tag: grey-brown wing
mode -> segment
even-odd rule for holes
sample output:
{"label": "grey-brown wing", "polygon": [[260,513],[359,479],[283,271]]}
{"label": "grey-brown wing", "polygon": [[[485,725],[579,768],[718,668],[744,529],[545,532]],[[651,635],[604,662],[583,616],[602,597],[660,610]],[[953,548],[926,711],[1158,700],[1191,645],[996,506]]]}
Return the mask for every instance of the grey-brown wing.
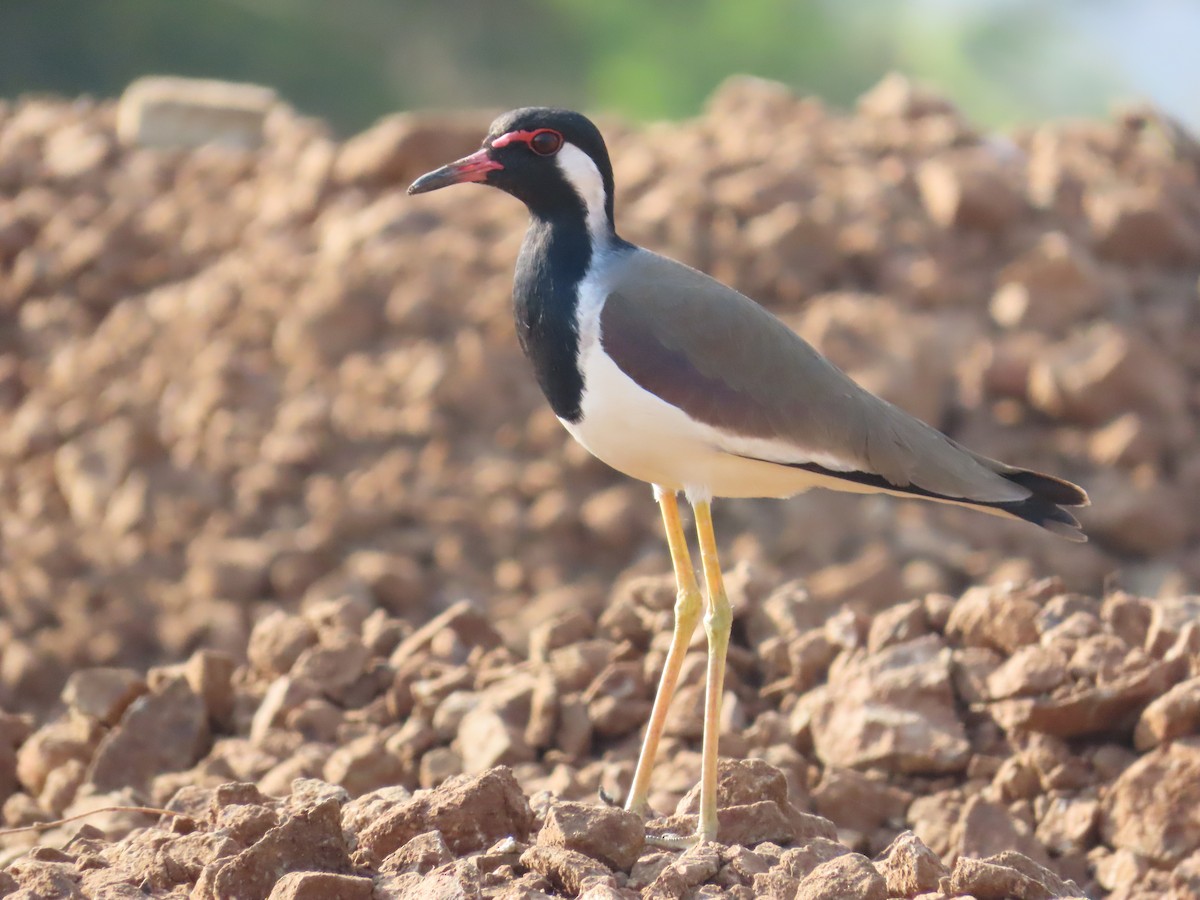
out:
{"label": "grey-brown wing", "polygon": [[1029,489],[1004,478],[991,467],[1000,465],[972,453],[924,423],[861,388],[777,318],[751,300],[698,271],[645,250],[630,254],[604,305],[600,318],[602,347],[622,371],[641,386],[700,421],[737,436],[779,440],[794,451],[794,459],[770,460],[792,465],[831,458],[848,471],[877,476],[898,489],[915,488],[931,494],[986,503],[1018,501],[1030,496]]}

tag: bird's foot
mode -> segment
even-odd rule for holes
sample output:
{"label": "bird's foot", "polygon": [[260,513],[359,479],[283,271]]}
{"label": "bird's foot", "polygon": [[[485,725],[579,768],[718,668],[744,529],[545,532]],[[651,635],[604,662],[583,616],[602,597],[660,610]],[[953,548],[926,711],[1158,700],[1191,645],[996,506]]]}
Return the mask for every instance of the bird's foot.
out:
{"label": "bird's foot", "polygon": [[671,850],[685,850],[701,842],[703,838],[697,833],[686,835],[667,832],[660,834],[645,834],[645,842],[647,846]]}

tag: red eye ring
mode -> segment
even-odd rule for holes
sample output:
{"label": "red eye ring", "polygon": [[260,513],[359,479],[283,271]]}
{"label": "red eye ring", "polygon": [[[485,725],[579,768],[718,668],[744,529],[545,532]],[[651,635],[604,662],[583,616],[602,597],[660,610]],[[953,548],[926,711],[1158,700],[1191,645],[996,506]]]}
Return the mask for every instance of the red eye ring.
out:
{"label": "red eye ring", "polygon": [[563,143],[563,135],[552,129],[545,128],[534,131],[528,140],[528,145],[538,156],[551,156],[559,151]]}

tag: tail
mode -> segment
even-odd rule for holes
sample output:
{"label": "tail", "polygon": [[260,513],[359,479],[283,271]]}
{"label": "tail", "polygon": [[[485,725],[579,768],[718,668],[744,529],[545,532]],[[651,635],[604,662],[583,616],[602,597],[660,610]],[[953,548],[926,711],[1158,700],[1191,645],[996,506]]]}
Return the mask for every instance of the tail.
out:
{"label": "tail", "polygon": [[1005,479],[1031,492],[1025,500],[995,503],[965,503],[982,511],[992,511],[1028,521],[1073,542],[1086,542],[1087,538],[1075,516],[1063,507],[1083,507],[1091,503],[1083,488],[1065,480],[1028,470],[1024,470],[981,458],[982,462]]}
{"label": "tail", "polygon": [[1068,481],[1029,470],[1017,468],[975,453],[953,442],[948,443],[972,457],[978,464],[1007,481],[1029,492],[1029,496],[1019,500],[1001,501],[973,500],[927,489],[913,484],[897,485],[877,474],[858,471],[831,470],[815,463],[781,463],[791,468],[803,469],[828,478],[833,482],[851,483],[863,488],[902,497],[913,497],[960,506],[999,516],[1015,518],[1030,522],[1072,542],[1082,543],[1088,540],[1076,518],[1063,507],[1080,507],[1090,505],[1089,497],[1082,488]]}

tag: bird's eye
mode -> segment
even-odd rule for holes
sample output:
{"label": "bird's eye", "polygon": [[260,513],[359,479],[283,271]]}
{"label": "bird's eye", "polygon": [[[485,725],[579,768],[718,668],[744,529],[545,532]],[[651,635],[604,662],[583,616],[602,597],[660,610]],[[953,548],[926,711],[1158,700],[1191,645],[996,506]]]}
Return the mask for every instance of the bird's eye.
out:
{"label": "bird's eye", "polygon": [[551,156],[561,148],[563,141],[562,135],[556,131],[548,129],[543,129],[536,132],[529,140],[529,145],[536,154],[543,156]]}

